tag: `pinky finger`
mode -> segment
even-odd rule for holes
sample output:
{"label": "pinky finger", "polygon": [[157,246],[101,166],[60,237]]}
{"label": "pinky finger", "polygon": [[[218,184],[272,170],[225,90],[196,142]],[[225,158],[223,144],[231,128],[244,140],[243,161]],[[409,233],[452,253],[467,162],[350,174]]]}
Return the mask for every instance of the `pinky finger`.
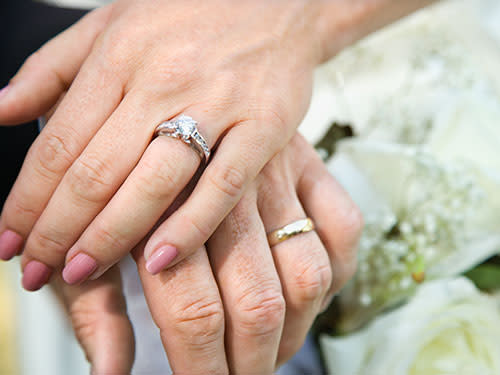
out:
{"label": "pinky finger", "polygon": [[352,277],[356,269],[357,261],[357,250],[363,227],[363,218],[361,212],[349,195],[328,171],[323,162],[316,156],[311,160],[298,184],[298,191],[299,197],[308,215],[314,218],[316,230],[326,248],[331,260],[333,277],[331,289],[325,298],[326,302],[341,289],[344,284]]}

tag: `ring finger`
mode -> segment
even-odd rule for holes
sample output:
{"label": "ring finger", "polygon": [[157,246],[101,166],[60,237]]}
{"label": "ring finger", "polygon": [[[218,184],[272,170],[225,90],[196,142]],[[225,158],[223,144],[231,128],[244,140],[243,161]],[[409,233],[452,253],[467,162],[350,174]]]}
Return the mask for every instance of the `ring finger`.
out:
{"label": "ring finger", "polygon": [[[285,323],[281,339],[277,363],[282,364],[290,358],[300,349],[313,322],[320,310],[324,298],[331,284],[332,274],[328,253],[317,234],[314,230],[306,233],[297,234],[271,247],[271,251],[281,282],[286,303],[286,312]],[[306,215],[299,200],[294,192],[283,192],[283,188],[279,186],[280,190],[266,194],[259,201],[259,211],[267,231],[271,232],[306,218]],[[275,199],[278,195],[281,199]]]}

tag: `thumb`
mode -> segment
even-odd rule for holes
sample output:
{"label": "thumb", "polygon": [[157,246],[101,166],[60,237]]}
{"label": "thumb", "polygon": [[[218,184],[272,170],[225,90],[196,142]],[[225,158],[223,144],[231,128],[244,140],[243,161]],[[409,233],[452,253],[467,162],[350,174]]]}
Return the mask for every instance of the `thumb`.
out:
{"label": "thumb", "polygon": [[98,375],[105,374],[130,374],[133,363],[135,346],[132,327],[127,315],[125,300],[122,291],[119,269],[115,266],[98,279],[81,285],[73,286],[68,285],[60,279],[56,281],[56,286],[60,291],[70,316],[76,336],[86,355],[92,367],[92,374]]}
{"label": "thumb", "polygon": [[112,9],[110,5],[91,12],[74,25],[48,42],[28,58],[18,72],[11,80],[8,86],[0,91],[0,124],[7,125],[15,125],[33,120],[47,112],[57,101],[61,94],[68,89],[91,50],[96,39],[105,27]]}

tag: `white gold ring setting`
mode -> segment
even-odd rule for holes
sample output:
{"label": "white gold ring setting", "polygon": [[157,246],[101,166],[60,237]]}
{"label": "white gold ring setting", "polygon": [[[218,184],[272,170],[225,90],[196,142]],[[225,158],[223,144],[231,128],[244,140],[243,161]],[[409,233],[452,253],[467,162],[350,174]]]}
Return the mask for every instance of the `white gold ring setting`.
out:
{"label": "white gold ring setting", "polygon": [[205,140],[198,130],[198,122],[186,115],[182,115],[174,119],[163,122],[155,129],[155,136],[167,136],[181,140],[195,150],[199,155],[203,162],[208,162],[210,155],[210,148]]}

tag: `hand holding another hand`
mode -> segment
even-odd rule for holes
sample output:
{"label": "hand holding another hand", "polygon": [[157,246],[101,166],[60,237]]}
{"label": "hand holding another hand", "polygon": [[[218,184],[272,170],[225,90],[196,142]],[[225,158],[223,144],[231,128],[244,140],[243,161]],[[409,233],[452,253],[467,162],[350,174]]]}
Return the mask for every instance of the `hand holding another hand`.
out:
{"label": "hand holding another hand", "polygon": [[[315,317],[354,271],[356,249],[362,223],[359,211],[328,172],[314,151],[300,136],[296,136],[289,145],[268,164],[234,209],[224,220],[207,244],[207,249],[201,248],[188,258],[175,266],[154,276],[146,270],[143,252],[147,239],[143,240],[133,252],[146,296],[153,318],[158,326],[171,366],[175,373],[270,373],[287,360],[300,348]],[[109,304],[106,297],[117,301],[120,281],[107,273],[101,279],[80,285],[71,286],[64,284],[77,335],[87,352],[97,374],[132,363],[132,341],[121,341],[110,328],[126,324],[124,309],[111,316],[106,306],[123,306],[122,302]],[[293,237],[270,248],[267,242],[266,231],[278,228],[305,215],[306,210],[316,224],[316,230]],[[127,361],[116,361],[109,354],[110,347],[100,350],[92,349],[105,344],[97,340],[99,333],[108,337],[108,342],[115,352]],[[104,320],[94,317],[103,314]],[[95,328],[81,330],[89,325]],[[156,235],[163,236],[160,229]]]}

